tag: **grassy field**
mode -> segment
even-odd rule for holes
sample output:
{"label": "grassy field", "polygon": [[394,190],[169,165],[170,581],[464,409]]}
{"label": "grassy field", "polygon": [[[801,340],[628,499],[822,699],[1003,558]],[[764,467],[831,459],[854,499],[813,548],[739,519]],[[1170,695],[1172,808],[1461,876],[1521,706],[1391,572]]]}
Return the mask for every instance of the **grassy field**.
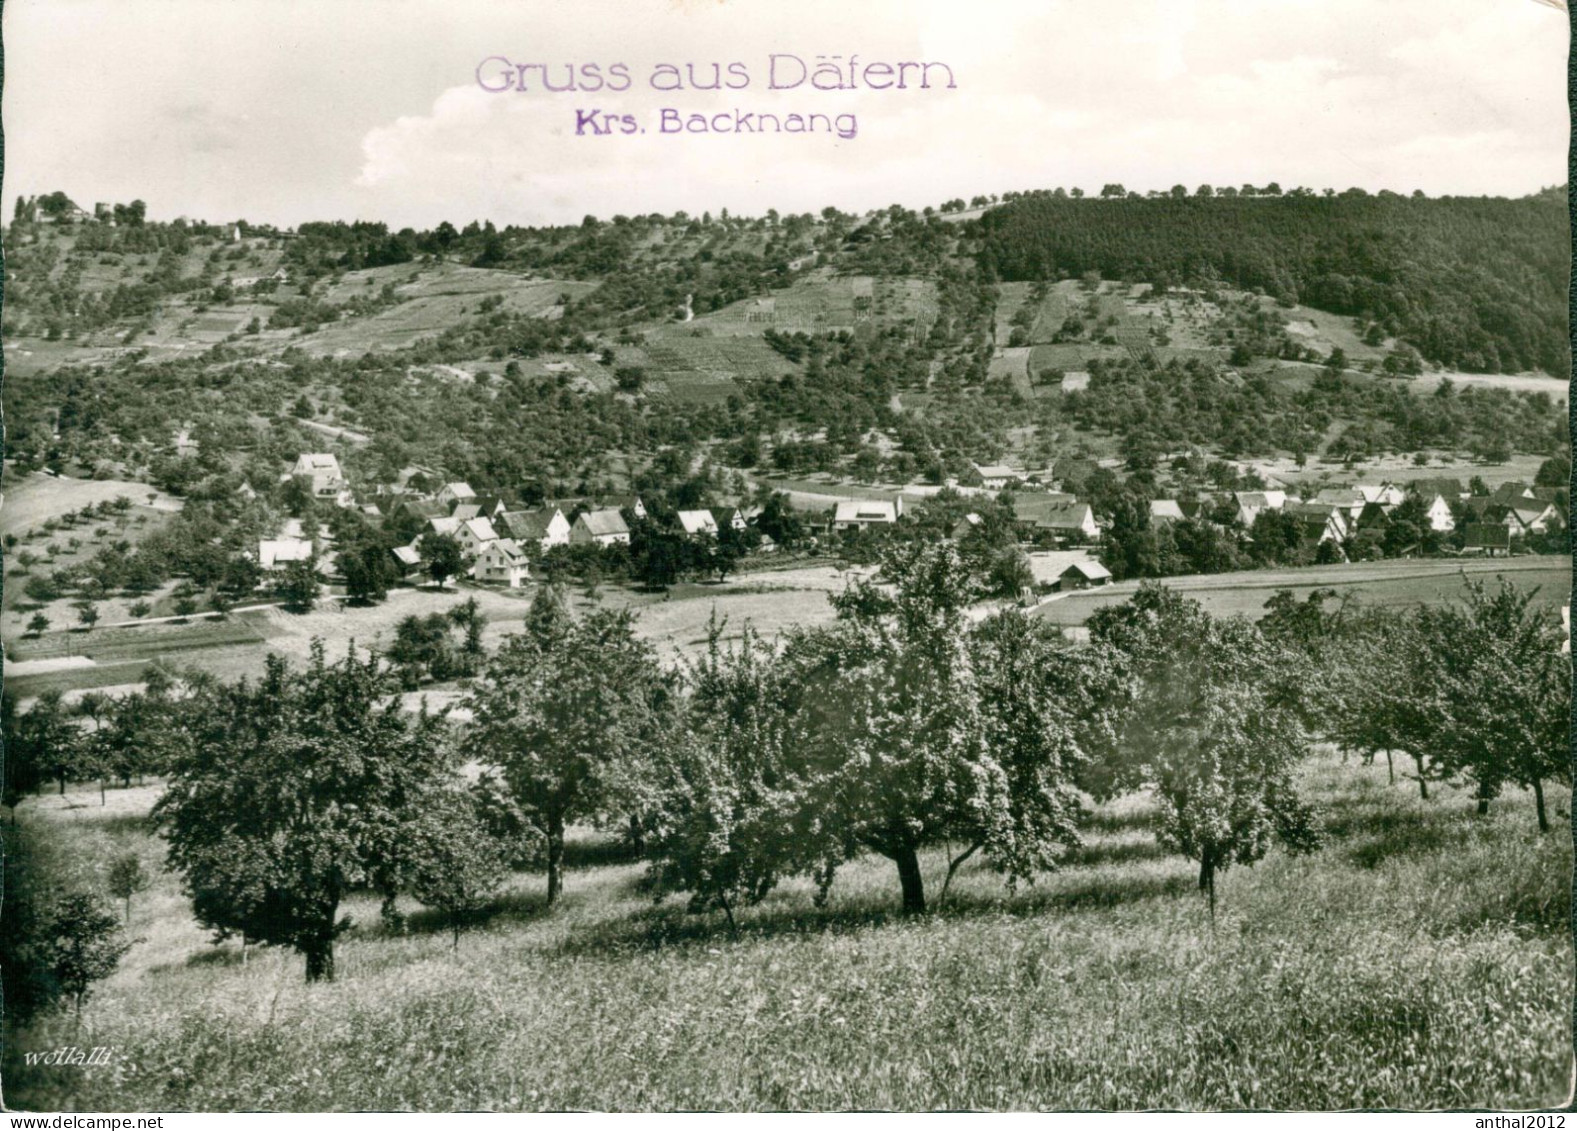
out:
{"label": "grassy field", "polygon": [[[1256,619],[1263,614],[1265,602],[1279,589],[1290,589],[1300,599],[1316,588],[1333,588],[1342,593],[1355,592],[1366,606],[1398,606],[1445,603],[1459,598],[1463,591],[1463,574],[1492,583],[1500,575],[1525,589],[1538,586],[1537,603],[1545,606],[1567,604],[1572,588],[1571,562],[1561,557],[1538,556],[1507,559],[1402,560],[1258,571],[1162,579],[1164,584],[1200,602],[1213,616],[1245,615]],[[1097,609],[1128,600],[1140,583],[1125,581],[1059,598],[1039,607],[1034,614],[1066,626],[1082,625]]]}
{"label": "grassy field", "polygon": [[[274,608],[233,613],[225,620],[206,619],[45,634],[40,638],[7,638],[11,659],[29,662],[8,684],[24,705],[46,689],[68,692],[138,684],[148,663],[158,660],[180,667],[192,666],[227,680],[256,675],[266,654],[276,653],[299,665],[307,660],[313,640],[322,639],[331,657],[342,656],[351,644],[364,649],[388,644],[402,619],[447,611],[474,596],[485,620],[483,643],[491,651],[508,635],[519,632],[535,586],[514,590],[453,584],[442,591],[431,587],[393,589],[385,602],[365,608],[325,601],[305,615]],[[735,573],[725,583],[685,583],[665,593],[607,584],[592,598],[576,587],[569,594],[576,608],[600,607],[629,609],[636,615],[638,635],[651,642],[665,659],[694,654],[703,646],[711,613],[727,620],[726,638],[737,638],[747,623],[769,638],[794,624],[815,625],[833,618],[827,594],[843,589],[854,574],[831,565],[785,561],[784,567]],[[81,658],[81,665],[54,667],[37,663],[64,657]],[[457,697],[447,685],[432,690],[435,704]]]}
{"label": "grassy field", "polygon": [[[1570,837],[1537,834],[1529,799],[1511,793],[1480,820],[1467,794],[1444,787],[1428,802],[1384,770],[1322,754],[1307,766],[1307,787],[1323,806],[1328,844],[1310,858],[1271,857],[1223,877],[1221,915],[1212,927],[1188,862],[1162,853],[1147,831],[1148,801],[1134,796],[1096,810],[1083,847],[1035,886],[1011,892],[985,867],[966,866],[944,906],[921,920],[901,919],[892,865],[865,859],[848,866],[819,910],[805,884],[790,884],[741,917],[737,936],[718,919],[653,902],[642,886],[643,866],[588,829],[573,839],[565,901],[547,913],[539,874],[517,874],[484,923],[453,949],[442,923],[412,905],[409,934],[384,934],[370,896],[350,902],[355,925],[338,947],[338,982],[307,987],[297,955],[209,945],[167,873],[133,905],[131,953],[88,1003],[79,1029],[60,1017],[21,1033],[4,1050],[8,1103],[25,1110],[1228,1108],[1537,1107],[1563,1101],[1570,1071]],[[136,851],[155,869],[162,851],[140,821],[154,790],[112,790],[105,808],[91,789],[24,803],[22,820],[46,822],[69,841],[78,867],[91,879],[115,852]],[[64,1044],[112,1047],[118,1060],[103,1069],[25,1068],[17,1055]],[[933,903],[942,859],[925,860]],[[1564,821],[1570,796],[1562,789],[1553,800]]]}
{"label": "grassy field", "polygon": [[48,520],[90,505],[111,501],[120,496],[127,497],[140,507],[167,512],[180,510],[180,501],[144,483],[131,481],[80,479],[62,476],[33,475],[7,488],[0,506],[0,534],[15,533],[22,537]]}

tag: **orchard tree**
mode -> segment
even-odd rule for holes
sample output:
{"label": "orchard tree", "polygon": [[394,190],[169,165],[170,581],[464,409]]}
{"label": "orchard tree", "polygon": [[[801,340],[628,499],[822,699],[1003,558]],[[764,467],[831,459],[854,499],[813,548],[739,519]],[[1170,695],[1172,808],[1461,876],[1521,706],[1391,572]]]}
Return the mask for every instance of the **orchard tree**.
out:
{"label": "orchard tree", "polygon": [[149,887],[149,878],[138,855],[134,852],[128,852],[116,858],[109,871],[108,889],[112,895],[124,902],[125,923],[129,924],[133,897]]}
{"label": "orchard tree", "polygon": [[471,790],[453,788],[433,793],[401,830],[404,883],[419,902],[442,911],[449,921],[453,937],[453,949],[458,949],[460,934],[467,920],[485,907],[506,877],[510,849],[489,827]]}
{"label": "orchard tree", "polygon": [[509,637],[484,668],[466,702],[475,719],[473,739],[480,756],[499,768],[524,816],[545,838],[548,904],[561,895],[565,829],[571,821],[604,819],[622,811],[663,728],[671,691],[650,646],[636,639],[628,612],[597,611],[575,621],[555,590],[542,588],[532,603],[526,634]]}
{"label": "orchard tree", "polygon": [[1007,775],[1007,808],[981,824],[974,840],[950,860],[942,898],[960,866],[977,850],[984,850],[988,859],[1012,881],[1033,880],[1036,873],[1056,869],[1058,851],[1081,844],[1079,825],[1084,813],[1079,791],[1099,769],[1096,758],[1114,742],[1116,719],[1113,709],[1121,678],[1113,653],[1099,646],[1076,647],[1066,642],[1057,628],[1014,609],[990,617],[974,629],[969,640],[978,705],[989,751]]}
{"label": "orchard tree", "polygon": [[287,563],[283,574],[276,587],[278,594],[287,607],[296,612],[307,612],[313,608],[322,588],[315,558],[303,561],[294,561]]}
{"label": "orchard tree", "polygon": [[448,617],[452,623],[463,631],[463,639],[460,650],[462,674],[473,675],[485,654],[482,637],[486,621],[477,598],[473,596],[449,610]]}
{"label": "orchard tree", "polygon": [[1421,798],[1429,799],[1429,782],[1444,776],[1437,757],[1444,703],[1428,626],[1431,614],[1369,610],[1355,617],[1333,641],[1328,654],[1318,668],[1325,694],[1318,696],[1329,735],[1342,749],[1360,752],[1371,762],[1377,753],[1385,753],[1390,780],[1395,781],[1394,753],[1403,752],[1412,757]]}
{"label": "orchard tree", "polygon": [[134,775],[140,779],[144,773],[162,773],[176,763],[189,741],[190,732],[185,715],[194,704],[175,696],[161,678],[150,678],[145,692],[125,695],[114,701],[100,736],[104,771],[119,778],[128,787]]}
{"label": "orchard tree", "polygon": [[966,644],[964,613],[973,583],[954,546],[939,541],[897,551],[883,565],[882,578],[898,587],[895,596],[873,582],[858,581],[833,599],[839,621],[830,627],[790,632],[783,657],[791,688],[788,748],[796,778],[804,785],[801,806],[806,825],[821,830],[823,865],[818,878],[824,893],[841,861],[870,850],[895,862],[906,914],[927,909],[918,851],[942,840],[974,841],[982,832],[977,816],[1004,811],[1008,803],[1008,774],[989,756]]}
{"label": "orchard tree", "polygon": [[268,656],[261,679],[205,688],[190,718],[191,736],[153,813],[168,843],[170,866],[181,873],[198,922],[217,934],[293,948],[305,957],[308,982],[334,978],[334,940],[349,923],[338,916],[341,899],[382,865],[400,825],[414,815],[430,787],[449,770],[441,716],[407,713],[374,659],[358,660],[353,646],[342,663],[327,665],[321,642],[314,642],[309,666],[295,673],[277,656]]}
{"label": "orchard tree", "polygon": [[452,535],[431,532],[422,536],[418,544],[418,548],[428,574],[439,587],[443,588],[447,579],[460,575],[465,571],[467,564],[463,548]]}
{"label": "orchard tree", "polygon": [[223,590],[238,600],[250,597],[261,583],[263,579],[263,572],[259,563],[248,555],[238,555],[228,560],[222,574],[220,584]]}
{"label": "orchard tree", "polygon": [[1441,713],[1438,754],[1448,771],[1462,772],[1476,783],[1481,814],[1506,783],[1533,790],[1540,832],[1550,831],[1543,785],[1549,780],[1570,782],[1571,661],[1562,650],[1563,634],[1557,617],[1531,605],[1534,594],[1503,579],[1493,593],[1482,581],[1468,581],[1465,599],[1460,606],[1432,611],[1428,644],[1437,667]]}
{"label": "orchard tree", "polygon": [[93,985],[111,975],[131,944],[122,937],[120,922],[89,892],[73,891],[60,896],[46,914],[38,941],[43,952],[45,966],[60,995],[70,999],[76,1014],[80,1018],[82,1006]]}
{"label": "orchard tree", "polygon": [[[62,797],[69,778],[81,773],[86,751],[83,732],[70,718],[59,689],[46,689],[38,697],[30,709],[16,718],[15,755],[35,768],[40,776],[55,779]],[[8,758],[14,754],[9,747],[5,752]]]}
{"label": "orchard tree", "polygon": [[390,552],[381,542],[371,539],[345,549],[341,558],[341,566],[345,579],[347,597],[361,604],[369,604],[385,600],[389,587],[397,580],[398,574]]}
{"label": "orchard tree", "polygon": [[[950,542],[922,542],[893,549],[883,560],[880,585],[858,582],[833,600],[840,619],[831,627],[790,633],[782,660],[788,724],[784,747],[797,793],[798,824],[820,842],[820,882],[825,892],[839,863],[866,849],[894,860],[906,913],[924,912],[927,901],[918,859],[921,848],[946,843],[963,847],[949,862],[952,872],[977,851],[1014,882],[1053,865],[1056,848],[1074,842],[1077,807],[1072,775],[1084,758],[1073,702],[1025,703],[1021,697],[1060,697],[1064,680],[1076,678],[1044,637],[1012,613],[972,635],[964,612],[974,587],[970,572]],[[1025,678],[1033,690],[1010,687]]]}
{"label": "orchard tree", "polygon": [[1311,851],[1319,843],[1314,811],[1298,794],[1293,773],[1308,748],[1295,697],[1289,690],[1291,669],[1284,650],[1266,640],[1254,625],[1239,618],[1220,620],[1210,617],[1199,604],[1161,586],[1148,583],[1125,604],[1096,611],[1089,624],[1091,640],[1117,649],[1133,682],[1116,735],[1114,788],[1148,784],[1159,802],[1158,840],[1199,864],[1199,887],[1208,897],[1212,918],[1216,907],[1216,875],[1236,864],[1251,865],[1264,857],[1274,839],[1293,852]]}
{"label": "orchard tree", "polygon": [[794,821],[796,806],[784,750],[786,723],[778,671],[771,651],[748,626],[738,647],[725,651],[719,645],[723,625],[713,614],[705,656],[686,670],[686,725],[654,753],[652,778],[654,799],[648,847],[652,857],[649,873],[658,892],[688,892],[691,912],[722,909],[732,929],[737,907],[760,902],[784,876],[812,870],[819,861]]}

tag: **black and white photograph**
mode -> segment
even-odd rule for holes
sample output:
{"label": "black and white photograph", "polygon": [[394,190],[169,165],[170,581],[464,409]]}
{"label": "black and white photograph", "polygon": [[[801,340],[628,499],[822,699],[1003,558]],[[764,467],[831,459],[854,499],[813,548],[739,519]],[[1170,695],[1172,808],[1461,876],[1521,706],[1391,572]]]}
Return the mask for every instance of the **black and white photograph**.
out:
{"label": "black and white photograph", "polygon": [[57,1113],[397,1112],[1460,1112],[1453,1126],[1562,1128],[1574,1086],[1568,17],[1564,0],[585,0],[10,0],[0,13],[3,669],[0,1105],[16,1126],[166,1127],[58,1121]]}

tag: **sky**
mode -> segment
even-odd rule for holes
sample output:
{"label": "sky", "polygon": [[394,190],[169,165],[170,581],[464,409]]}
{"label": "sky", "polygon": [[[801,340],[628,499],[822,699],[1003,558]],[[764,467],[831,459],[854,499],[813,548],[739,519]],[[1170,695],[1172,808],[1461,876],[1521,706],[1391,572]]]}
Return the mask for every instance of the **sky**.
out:
{"label": "sky", "polygon": [[[13,0],[5,4],[5,199],[62,189],[80,204],[144,199],[151,219],[245,220],[292,226],[311,219],[383,220],[395,228],[488,219],[501,226],[577,222],[586,215],[720,211],[749,214],[930,204],[1017,189],[1121,185],[1140,190],[1250,183],[1519,196],[1566,180],[1566,14],[1534,0],[772,0]],[[955,89],[768,90],[769,55],[947,63]],[[735,113],[854,115],[858,134],[663,134],[663,108],[731,124]],[[485,92],[477,79],[493,84],[506,64],[626,64],[630,91],[541,91]],[[647,81],[657,64],[741,64],[751,85],[734,91],[653,91]],[[625,114],[645,133],[576,134],[577,111]]]}

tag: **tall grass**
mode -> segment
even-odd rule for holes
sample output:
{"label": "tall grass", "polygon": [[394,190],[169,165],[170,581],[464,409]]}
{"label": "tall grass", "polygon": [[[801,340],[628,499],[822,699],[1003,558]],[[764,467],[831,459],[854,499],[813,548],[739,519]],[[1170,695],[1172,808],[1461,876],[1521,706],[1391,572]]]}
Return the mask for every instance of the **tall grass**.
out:
{"label": "tall grass", "polygon": [[[1159,853],[1145,830],[1144,802],[1132,798],[1098,812],[1087,845],[1038,885],[1011,893],[985,868],[962,872],[945,906],[920,921],[897,916],[896,876],[886,860],[857,861],[818,910],[805,886],[791,885],[740,916],[739,930],[646,897],[639,864],[589,852],[551,915],[541,906],[541,877],[519,875],[485,924],[452,951],[439,919],[417,912],[408,935],[383,935],[371,898],[349,909],[363,926],[340,945],[338,982],[306,987],[296,955],[207,947],[167,875],[137,908],[128,965],[89,1002],[80,1034],[61,1018],[16,1035],[6,1048],[7,1099],[13,1106],[148,1109],[1334,1108],[1533,1107],[1564,1100],[1571,1063],[1570,838],[1536,834],[1530,800],[1512,794],[1479,820],[1468,796],[1446,788],[1426,803],[1377,768],[1323,760],[1310,766],[1310,789],[1326,804],[1332,842],[1312,858],[1273,857],[1221,879],[1222,914],[1212,925],[1187,862]],[[141,827],[125,820],[96,822],[90,807],[69,820],[71,840],[92,856],[134,844],[157,853]],[[124,1058],[103,1069],[23,1068],[19,1052],[65,1044],[113,1046]],[[933,895],[944,867],[939,853],[926,862]]]}

